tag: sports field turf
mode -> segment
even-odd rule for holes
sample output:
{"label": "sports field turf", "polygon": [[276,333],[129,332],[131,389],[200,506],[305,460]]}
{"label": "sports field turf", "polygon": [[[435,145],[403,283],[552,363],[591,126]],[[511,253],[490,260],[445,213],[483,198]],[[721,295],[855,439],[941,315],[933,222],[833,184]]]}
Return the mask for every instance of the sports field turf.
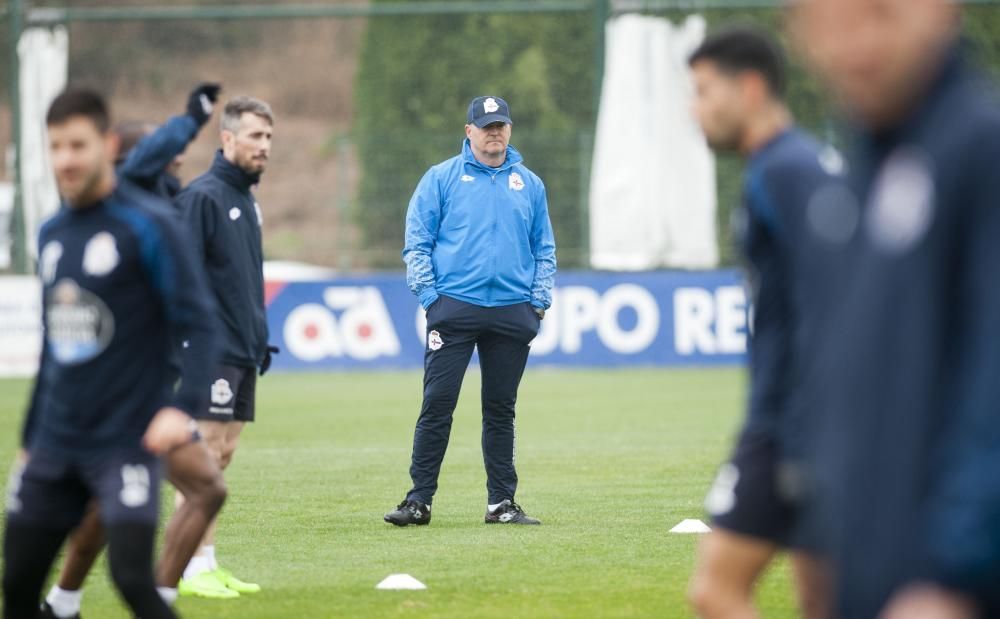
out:
{"label": "sports field turf", "polygon": [[[486,492],[479,440],[478,369],[469,373],[456,418],[430,527],[396,529],[380,520],[405,494],[412,430],[419,404],[419,373],[271,374],[259,383],[258,422],[249,427],[227,479],[231,492],[220,526],[218,551],[221,562],[246,579],[262,583],[264,592],[232,601],[180,600],[178,610],[188,618],[420,617],[435,618],[690,617],[683,595],[692,566],[695,536],[667,533],[683,518],[703,518],[702,499],[739,419],[745,379],[737,369],[580,371],[528,370],[520,393],[517,461],[521,482],[517,500],[545,525],[522,528],[482,524]],[[28,381],[0,381],[0,468],[4,474],[13,458]],[[102,562],[89,581],[83,608],[84,619],[127,617],[111,586]],[[794,617],[786,563],[780,563],[766,578],[758,601],[765,617]],[[374,586],[389,573],[409,573],[429,586],[425,592],[377,591]]]}

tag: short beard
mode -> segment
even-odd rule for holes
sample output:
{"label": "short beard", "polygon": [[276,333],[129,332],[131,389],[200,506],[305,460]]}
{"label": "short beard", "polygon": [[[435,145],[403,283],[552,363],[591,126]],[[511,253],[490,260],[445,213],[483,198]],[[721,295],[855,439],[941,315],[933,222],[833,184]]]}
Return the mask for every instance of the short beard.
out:
{"label": "short beard", "polygon": [[739,151],[740,141],[738,136],[725,136],[724,138],[716,139],[712,139],[706,135],[706,138],[710,147],[715,151],[731,153]]}
{"label": "short beard", "polygon": [[250,175],[259,175],[263,173],[266,168],[266,160],[263,166],[259,167],[255,167],[258,165],[253,156],[248,156],[243,162],[239,162],[238,167],[244,172]]}
{"label": "short beard", "polygon": [[74,206],[88,206],[92,201],[90,200],[96,189],[100,184],[102,180],[102,171],[99,166],[90,176],[75,197],[71,199],[67,197],[67,201]]}

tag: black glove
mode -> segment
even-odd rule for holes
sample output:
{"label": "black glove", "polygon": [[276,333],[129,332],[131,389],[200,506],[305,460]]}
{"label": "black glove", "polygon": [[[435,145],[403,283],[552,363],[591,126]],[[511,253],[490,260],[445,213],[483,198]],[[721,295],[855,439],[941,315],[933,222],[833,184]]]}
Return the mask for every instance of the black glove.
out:
{"label": "black glove", "polygon": [[262,376],[267,372],[271,365],[272,361],[272,355],[280,353],[280,348],[271,345],[267,346],[264,358],[260,366],[259,371],[260,376]]}
{"label": "black glove", "polygon": [[187,105],[187,114],[193,118],[199,126],[203,126],[210,118],[215,104],[222,88],[221,84],[217,83],[201,83],[190,93]]}

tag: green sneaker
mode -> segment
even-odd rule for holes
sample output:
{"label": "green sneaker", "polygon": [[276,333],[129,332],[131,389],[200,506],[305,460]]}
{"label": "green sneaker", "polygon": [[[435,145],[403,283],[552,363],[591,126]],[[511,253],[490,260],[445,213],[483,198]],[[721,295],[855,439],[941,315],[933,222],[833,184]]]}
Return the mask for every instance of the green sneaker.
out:
{"label": "green sneaker", "polygon": [[245,582],[235,577],[229,569],[219,567],[212,573],[217,579],[221,583],[230,590],[241,594],[248,593],[258,593],[261,589],[260,585],[252,583]]}
{"label": "green sneaker", "polygon": [[238,598],[240,594],[237,590],[227,587],[215,572],[204,572],[190,578],[185,579],[181,579],[178,585],[178,595],[183,596],[198,597],[212,599],[231,599]]}

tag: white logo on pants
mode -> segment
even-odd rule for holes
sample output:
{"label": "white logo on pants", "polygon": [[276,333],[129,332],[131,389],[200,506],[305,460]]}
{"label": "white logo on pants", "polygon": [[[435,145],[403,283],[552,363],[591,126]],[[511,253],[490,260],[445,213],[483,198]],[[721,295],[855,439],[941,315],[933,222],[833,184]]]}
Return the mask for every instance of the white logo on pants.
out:
{"label": "white logo on pants", "polygon": [[737,467],[730,462],[721,467],[716,479],[705,500],[705,509],[714,516],[718,516],[728,513],[735,507],[736,501],[735,490],[740,478],[740,473]]}
{"label": "white logo on pants", "polygon": [[134,508],[146,505],[150,497],[150,476],[148,468],[143,464],[124,465],[121,470],[123,486],[119,496],[121,502],[125,507]]}
{"label": "white logo on pants", "polygon": [[438,331],[434,330],[429,332],[428,337],[428,348],[433,351],[439,350],[443,345],[443,341]]}
{"label": "white logo on pants", "polygon": [[23,473],[26,465],[22,463],[17,463],[11,470],[8,482],[7,509],[8,513],[15,513],[21,510],[22,504],[18,495],[21,489]]}
{"label": "white logo on pants", "polygon": [[223,405],[229,402],[233,397],[233,393],[229,381],[223,379],[219,379],[211,386],[211,400],[213,404]]}

